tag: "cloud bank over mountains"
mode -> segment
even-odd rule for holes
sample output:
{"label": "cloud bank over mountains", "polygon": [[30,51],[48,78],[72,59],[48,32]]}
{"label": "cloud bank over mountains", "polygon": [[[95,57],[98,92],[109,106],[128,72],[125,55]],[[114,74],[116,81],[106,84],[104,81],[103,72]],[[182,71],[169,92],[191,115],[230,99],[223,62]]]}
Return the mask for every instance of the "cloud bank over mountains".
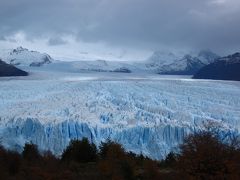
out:
{"label": "cloud bank over mountains", "polygon": [[20,44],[36,47],[37,49],[44,50],[50,48],[53,52],[59,53],[67,49],[74,49],[74,52],[85,51],[97,49],[101,51],[106,51],[109,49],[116,49],[116,56],[120,56],[124,51],[151,51],[161,49],[201,49],[208,48],[212,49],[218,53],[227,53],[238,50],[240,46],[240,38],[239,34],[240,30],[240,0],[181,0],[143,0],[50,0],[17,0],[0,0],[0,46],[4,46],[4,44]]}

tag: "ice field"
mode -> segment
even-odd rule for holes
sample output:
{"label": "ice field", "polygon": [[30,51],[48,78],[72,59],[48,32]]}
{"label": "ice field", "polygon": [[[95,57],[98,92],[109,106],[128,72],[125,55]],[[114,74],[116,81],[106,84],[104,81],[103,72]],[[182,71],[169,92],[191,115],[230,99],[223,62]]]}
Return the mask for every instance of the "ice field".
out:
{"label": "ice field", "polygon": [[26,141],[35,143],[43,150],[50,150],[57,154],[61,153],[68,144],[71,139],[86,137],[91,141],[97,144],[109,138],[120,143],[129,151],[145,155],[159,160],[181,143],[185,135],[198,129],[202,128],[204,122],[211,120],[219,122],[227,133],[238,133],[240,126],[240,82],[201,80],[193,80],[188,77],[152,75],[148,74],[104,73],[84,73],[52,72],[45,70],[32,70],[30,76],[26,77],[10,78],[0,78],[0,142],[8,148],[20,150]]}

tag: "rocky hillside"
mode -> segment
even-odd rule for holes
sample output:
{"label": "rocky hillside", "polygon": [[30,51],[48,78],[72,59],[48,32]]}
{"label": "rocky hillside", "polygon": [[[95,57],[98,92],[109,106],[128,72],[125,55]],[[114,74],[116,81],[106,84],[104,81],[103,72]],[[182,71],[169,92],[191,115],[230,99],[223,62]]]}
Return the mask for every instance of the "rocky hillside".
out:
{"label": "rocky hillside", "polygon": [[10,65],[6,63],[0,59],[0,77],[11,76],[27,76],[28,74],[28,73],[15,67],[12,65]]}
{"label": "rocky hillside", "polygon": [[195,74],[193,78],[198,79],[207,79],[226,80],[235,80],[240,81],[240,53],[235,53],[235,54],[225,57],[217,59],[217,61],[206,66],[201,69]]}
{"label": "rocky hillside", "polygon": [[204,66],[209,64],[215,61],[219,56],[209,50],[203,50],[205,51],[201,51],[196,55],[192,55],[188,54],[183,56],[176,55],[172,53],[164,53],[156,52],[150,57],[146,63],[146,67],[147,69],[159,74],[180,75],[192,75],[194,74],[200,69]]}
{"label": "rocky hillside", "polygon": [[18,47],[18,48],[11,50],[2,55],[1,54],[3,61],[16,66],[36,66],[34,67],[42,66],[46,64],[50,64],[53,60],[49,55],[45,53],[41,53],[36,51],[31,51],[27,49],[22,47]]}

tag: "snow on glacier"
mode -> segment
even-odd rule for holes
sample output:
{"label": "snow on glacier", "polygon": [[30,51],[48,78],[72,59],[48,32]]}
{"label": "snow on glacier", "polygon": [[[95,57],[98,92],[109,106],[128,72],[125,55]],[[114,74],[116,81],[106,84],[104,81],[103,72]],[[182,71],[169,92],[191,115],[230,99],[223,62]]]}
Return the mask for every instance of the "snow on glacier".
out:
{"label": "snow on glacier", "polygon": [[50,150],[59,155],[67,145],[71,139],[80,139],[85,136],[98,145],[103,141],[109,138],[122,144],[127,150],[143,154],[156,159],[161,159],[170,151],[175,149],[179,143],[181,143],[185,135],[202,127],[203,122],[209,120],[214,120],[220,122],[227,132],[238,132],[240,125],[240,82],[195,80],[178,78],[168,78],[172,76],[155,76],[123,75],[119,79],[119,74],[115,73],[54,73],[35,71],[31,76],[22,78],[0,78],[0,140],[3,145],[9,148],[20,150],[26,141],[35,143],[43,150]]}

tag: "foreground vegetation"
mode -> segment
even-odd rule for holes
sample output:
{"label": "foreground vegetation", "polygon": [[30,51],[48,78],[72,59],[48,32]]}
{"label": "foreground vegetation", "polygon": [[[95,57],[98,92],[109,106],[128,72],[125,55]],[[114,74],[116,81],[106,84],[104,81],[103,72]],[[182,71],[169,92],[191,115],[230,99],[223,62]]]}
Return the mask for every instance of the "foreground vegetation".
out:
{"label": "foreground vegetation", "polygon": [[121,145],[111,141],[102,144],[98,149],[85,138],[80,141],[76,140],[71,141],[69,145],[59,158],[55,156],[50,152],[40,153],[36,145],[32,144],[25,144],[22,154],[16,152],[7,150],[2,147],[0,149],[0,179],[36,180],[49,179],[47,180],[70,179],[103,179],[110,179],[119,180],[124,179],[128,180],[143,179],[175,179],[240,179],[240,148],[236,137],[226,143],[217,135],[209,131],[204,131],[195,134],[189,135],[185,140],[182,145],[180,145],[178,154],[170,153],[165,160],[159,161],[155,161],[145,157],[130,152],[126,152]]}

